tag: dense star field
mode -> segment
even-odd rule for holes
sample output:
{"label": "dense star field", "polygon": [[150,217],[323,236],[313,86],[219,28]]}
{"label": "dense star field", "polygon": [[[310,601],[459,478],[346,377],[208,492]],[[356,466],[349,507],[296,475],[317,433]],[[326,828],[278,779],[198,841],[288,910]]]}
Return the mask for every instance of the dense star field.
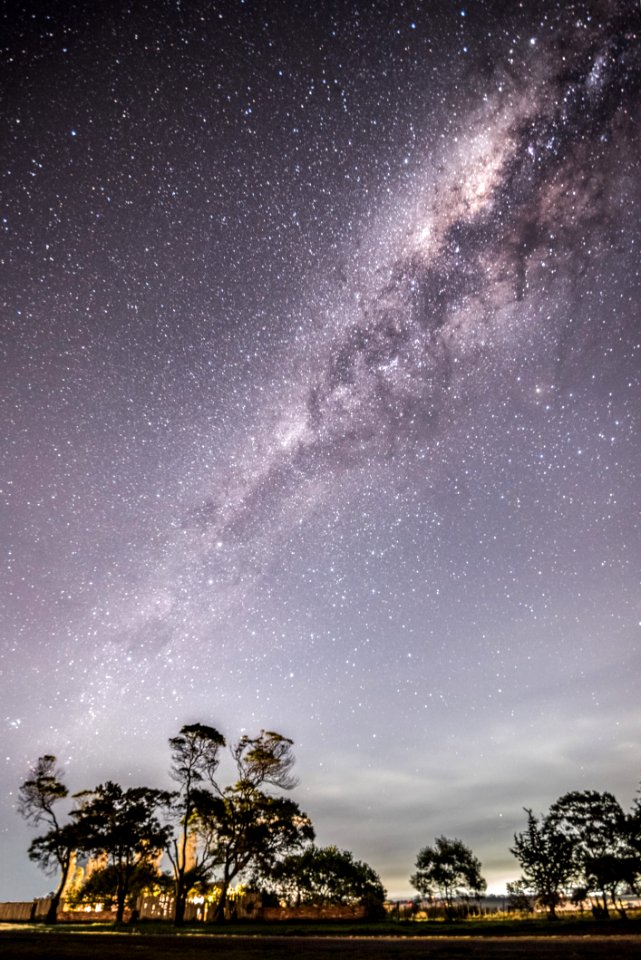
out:
{"label": "dense star field", "polygon": [[110,778],[127,785],[169,785],[167,738],[191,721],[213,724],[231,738],[267,727],[294,738],[301,782],[294,796],[313,819],[319,843],[337,843],[376,868],[391,894],[407,894],[416,852],[438,834],[460,837],[480,856],[491,890],[520,873],[508,850],[526,805],[540,811],[569,789],[611,790],[627,807],[641,779],[639,690],[641,675],[641,8],[632,0],[564,2],[235,2],[70,2],[6,4],[0,29],[3,130],[1,149],[1,691],[2,755],[0,900],[35,896],[52,885],[25,857],[31,834],[15,812],[16,788],[39,753],[56,753],[73,792]]}

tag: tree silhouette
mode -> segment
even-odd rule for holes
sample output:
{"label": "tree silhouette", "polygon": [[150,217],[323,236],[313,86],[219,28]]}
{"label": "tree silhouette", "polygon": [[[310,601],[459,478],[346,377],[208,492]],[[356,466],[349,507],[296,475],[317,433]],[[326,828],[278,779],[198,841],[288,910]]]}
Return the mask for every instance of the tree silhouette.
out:
{"label": "tree silhouette", "polygon": [[30,772],[30,777],[21,784],[19,791],[18,812],[33,826],[47,825],[48,829],[46,833],[34,839],[29,848],[28,857],[49,874],[60,872],[59,884],[52,896],[46,918],[46,923],[55,923],[61,896],[68,879],[72,862],[72,855],[77,843],[77,831],[74,824],[61,824],[56,811],[59,802],[68,796],[68,789],[61,779],[62,771],[58,769],[56,757],[52,755],[45,755],[40,757]]}
{"label": "tree silhouette", "polygon": [[289,855],[276,865],[272,873],[272,882],[275,889],[291,903],[307,903],[323,906],[329,904],[361,904],[367,907],[372,914],[380,913],[386,892],[377,873],[366,863],[355,860],[351,852],[331,846],[321,848],[311,845],[301,853]]}
{"label": "tree silhouette", "polygon": [[441,836],[436,838],[434,846],[426,846],[419,852],[416,862],[417,872],[411,876],[410,881],[420,894],[427,897],[438,895],[443,902],[448,919],[452,919],[455,913],[454,900],[462,898],[478,897],[486,890],[486,882],[481,875],[481,863],[461,840]]}
{"label": "tree silhouette", "polygon": [[183,923],[188,890],[196,883],[208,881],[216,871],[219,894],[216,909],[216,920],[223,921],[229,888],[232,882],[251,868],[264,873],[270,870],[278,858],[296,849],[314,837],[311,822],[294,801],[273,795],[268,789],[290,790],[297,782],[291,771],[294,764],[291,740],[273,731],[261,731],[257,737],[242,736],[230,750],[236,766],[237,780],[232,784],[222,788],[216,778],[224,738],[216,729],[199,724],[182,728],[179,736],[169,741],[172,751],[172,776],[180,785],[180,790],[173,795],[172,808],[179,830],[167,847],[174,874],[176,894],[175,923]]}
{"label": "tree silhouette", "polygon": [[213,798],[212,808],[209,813],[203,811],[203,821],[210,826],[212,850],[220,872],[217,878],[219,896],[216,905],[215,921],[224,921],[226,903],[230,886],[242,874],[251,867],[257,875],[269,876],[279,858],[299,848],[314,838],[314,831],[310,820],[300,809],[296,802],[286,797],[274,796],[240,782],[225,789],[220,797]]}
{"label": "tree silhouette", "polygon": [[201,844],[199,848],[195,842],[200,822],[198,811],[211,790],[219,792],[214,778],[220,762],[220,751],[225,745],[225,738],[215,728],[201,724],[191,724],[182,727],[178,736],[169,740],[172,759],[171,776],[179,785],[178,791],[173,794],[169,807],[171,816],[178,828],[167,844],[167,852],[172,868],[174,883],[175,911],[174,922],[178,926],[183,924],[188,891],[195,883],[206,879],[213,865],[212,854],[209,843]]}
{"label": "tree silhouette", "polygon": [[626,818],[617,800],[611,793],[587,790],[569,792],[557,800],[550,809],[549,819],[555,830],[562,832],[573,844],[573,856],[580,882],[589,890],[601,894],[603,915],[608,917],[608,898],[617,907],[617,890],[622,883],[630,882],[631,860],[627,837]]}
{"label": "tree silhouette", "polygon": [[293,789],[299,781],[291,772],[295,759],[292,751],[293,741],[275,732],[262,730],[258,737],[252,738],[244,735],[232,749],[232,755],[236,762],[238,773],[238,782],[256,788],[267,785],[286,790]]}
{"label": "tree silhouette", "polygon": [[159,808],[168,801],[165,792],[143,787],[124,789],[119,785],[110,781],[91,790],[78,794],[79,805],[72,813],[77,825],[79,834],[78,841],[80,847],[86,852],[106,856],[109,876],[115,882],[116,922],[122,923],[125,906],[133,879],[143,864],[148,866],[159,858],[166,846],[170,828],[161,824],[158,815]]}
{"label": "tree silhouette", "polygon": [[514,845],[510,850],[519,862],[523,871],[522,883],[525,888],[532,891],[541,904],[547,908],[550,920],[556,919],[556,908],[566,885],[570,882],[576,871],[574,860],[574,841],[559,829],[557,823],[548,817],[538,821],[531,809],[526,809],[528,823],[525,831],[514,835]]}

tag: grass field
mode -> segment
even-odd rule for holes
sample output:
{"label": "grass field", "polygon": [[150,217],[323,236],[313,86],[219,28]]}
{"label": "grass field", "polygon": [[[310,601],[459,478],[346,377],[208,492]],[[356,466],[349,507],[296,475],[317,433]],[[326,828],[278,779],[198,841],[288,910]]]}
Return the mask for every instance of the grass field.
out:
{"label": "grass field", "polygon": [[550,960],[639,960],[641,956],[641,922],[633,921],[626,923],[526,923],[411,924],[341,925],[296,925],[260,928],[244,925],[204,934],[200,927],[177,934],[160,925],[118,931],[88,926],[47,928],[40,925],[0,924],[0,957],[4,960],[27,960],[38,957],[50,960],[230,960],[337,960],[342,956],[362,960],[415,960],[421,958],[444,960]]}

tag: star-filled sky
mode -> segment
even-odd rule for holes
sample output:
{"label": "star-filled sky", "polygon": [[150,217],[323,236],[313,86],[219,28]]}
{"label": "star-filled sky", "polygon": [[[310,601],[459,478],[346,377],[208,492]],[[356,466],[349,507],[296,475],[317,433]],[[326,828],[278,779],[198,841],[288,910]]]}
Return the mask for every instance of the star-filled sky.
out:
{"label": "star-filled sky", "polygon": [[508,849],[528,805],[541,812],[567,789],[611,789],[627,807],[641,777],[639,689],[641,678],[641,10],[634,0],[528,2],[413,0],[331,3],[196,0],[118,3],[53,2],[5,4],[1,27],[1,618],[1,899],[31,898],[52,885],[25,857],[31,833],[15,813],[16,789],[38,754],[55,752],[74,791],[110,778],[127,785],[169,785],[167,738],[194,720],[217,726],[231,738],[271,727],[295,739],[300,783],[294,795],[316,824],[318,843],[337,843],[374,866],[392,895],[406,895],[417,850],[439,834],[463,838],[480,858],[491,889],[499,891],[519,870]]}

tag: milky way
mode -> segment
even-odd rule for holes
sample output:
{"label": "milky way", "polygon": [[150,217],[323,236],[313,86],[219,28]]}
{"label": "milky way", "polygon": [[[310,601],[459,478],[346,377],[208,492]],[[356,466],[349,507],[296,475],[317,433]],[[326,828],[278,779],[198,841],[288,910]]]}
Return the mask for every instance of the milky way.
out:
{"label": "milky way", "polygon": [[4,553],[2,656],[5,804],[0,824],[25,896],[47,883],[28,868],[12,795],[30,759],[45,751],[59,754],[77,790],[107,776],[127,782],[166,782],[166,740],[184,722],[202,720],[227,730],[279,728],[297,742],[302,800],[323,841],[347,846],[378,869],[391,892],[405,893],[417,848],[443,832],[474,845],[497,889],[518,872],[507,851],[525,805],[543,807],[569,788],[611,789],[627,803],[638,779],[640,637],[641,327],[639,321],[641,14],[637,3],[604,2],[568,4],[357,4],[341,13],[228,2],[110,14],[83,5],[7,15],[3,67],[7,135],[3,160],[3,538]]}

